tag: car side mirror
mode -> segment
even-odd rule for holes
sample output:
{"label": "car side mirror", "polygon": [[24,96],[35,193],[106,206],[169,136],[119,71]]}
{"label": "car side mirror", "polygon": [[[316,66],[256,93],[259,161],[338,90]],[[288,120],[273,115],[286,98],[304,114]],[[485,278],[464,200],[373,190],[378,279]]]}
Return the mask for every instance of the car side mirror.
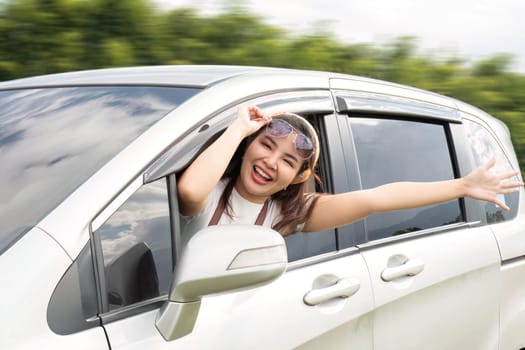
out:
{"label": "car side mirror", "polygon": [[180,260],[176,267],[168,299],[159,311],[156,321],[157,328],[163,337],[168,341],[176,339],[191,333],[198,315],[202,296],[227,291],[258,286],[272,281],[284,273],[287,265],[287,251],[283,237],[272,229],[260,226],[248,225],[219,225],[205,228],[194,235],[183,250]]}

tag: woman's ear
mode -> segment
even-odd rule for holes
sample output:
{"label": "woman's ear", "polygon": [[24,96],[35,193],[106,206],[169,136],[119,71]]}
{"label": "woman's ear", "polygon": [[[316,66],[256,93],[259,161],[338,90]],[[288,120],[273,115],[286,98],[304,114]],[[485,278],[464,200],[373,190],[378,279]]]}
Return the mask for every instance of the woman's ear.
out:
{"label": "woman's ear", "polygon": [[304,182],[308,180],[311,174],[311,170],[310,169],[306,169],[295,177],[295,179],[290,183],[293,184],[298,184]]}

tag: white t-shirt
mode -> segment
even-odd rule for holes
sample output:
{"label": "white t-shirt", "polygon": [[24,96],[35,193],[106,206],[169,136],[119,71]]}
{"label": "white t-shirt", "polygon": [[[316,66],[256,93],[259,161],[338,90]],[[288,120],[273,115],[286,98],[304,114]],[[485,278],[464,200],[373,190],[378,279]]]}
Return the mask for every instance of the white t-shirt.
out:
{"label": "white t-shirt", "polygon": [[[183,247],[193,235],[200,230],[207,227],[217,207],[220,198],[226,185],[227,179],[219,182],[212,192],[210,193],[206,207],[198,214],[192,217],[181,216],[182,236]],[[231,219],[224,211],[219,220],[218,225],[223,224],[255,224],[258,216],[264,204],[254,203],[249,201],[244,198],[233,188],[230,198],[233,215]],[[272,201],[270,201],[263,225],[271,228],[275,222],[275,219],[279,217],[280,211],[277,204]]]}

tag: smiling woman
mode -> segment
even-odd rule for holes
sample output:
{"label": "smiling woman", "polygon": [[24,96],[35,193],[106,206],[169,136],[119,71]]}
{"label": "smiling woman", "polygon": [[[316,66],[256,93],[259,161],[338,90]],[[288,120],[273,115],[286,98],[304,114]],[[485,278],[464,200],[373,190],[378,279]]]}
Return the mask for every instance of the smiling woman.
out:
{"label": "smiling woman", "polygon": [[[306,182],[312,173],[319,156],[319,142],[316,132],[309,122],[297,115],[289,113],[278,113],[267,117],[258,109],[251,106],[249,110],[241,109],[237,123],[242,124],[249,129],[248,136],[240,141],[239,147],[230,149],[230,153],[234,151],[230,161],[214,167],[218,172],[211,178],[203,177],[201,186],[194,188],[191,180],[204,175],[198,170],[209,166],[207,152],[197,159],[181,178],[178,185],[181,209],[183,215],[184,231],[183,237],[187,240],[202,227],[213,224],[243,223],[270,226],[286,235],[299,231],[307,216],[312,203],[317,200],[317,195],[305,196],[308,186]],[[228,128],[222,137],[224,139],[236,134],[235,128]],[[243,119],[249,113],[251,119]],[[210,146],[209,151],[213,152],[214,148]]]}

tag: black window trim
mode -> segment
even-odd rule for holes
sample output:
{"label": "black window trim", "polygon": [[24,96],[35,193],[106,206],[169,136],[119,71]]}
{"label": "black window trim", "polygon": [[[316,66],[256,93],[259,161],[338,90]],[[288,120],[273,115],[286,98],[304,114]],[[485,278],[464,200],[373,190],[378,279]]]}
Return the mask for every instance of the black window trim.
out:
{"label": "black window trim", "polygon": [[[354,140],[347,114],[342,114],[338,113],[335,115],[340,137],[340,143],[342,150],[340,153],[342,159],[340,163],[345,165],[346,171],[346,179],[335,179],[339,192],[345,192],[358,190],[362,188],[361,176],[357,164],[357,159]],[[365,220],[361,219],[351,224],[337,228],[338,244],[338,250],[342,250],[350,248],[362,242],[365,242],[366,236],[366,229]],[[354,240],[358,243],[355,245],[343,246],[344,238],[342,238],[347,235],[354,235]],[[335,170],[333,167],[332,171],[335,175]],[[335,163],[330,166],[335,167]]]}
{"label": "black window trim", "polygon": [[[454,143],[456,160],[456,164],[458,175],[456,176],[465,176],[476,168],[472,156],[469,143],[466,137],[465,130],[463,124],[449,124],[449,131]],[[478,222],[481,224],[486,224],[486,216],[485,218],[482,202],[469,198],[462,198],[461,201],[464,208],[464,219],[468,222]]]}

